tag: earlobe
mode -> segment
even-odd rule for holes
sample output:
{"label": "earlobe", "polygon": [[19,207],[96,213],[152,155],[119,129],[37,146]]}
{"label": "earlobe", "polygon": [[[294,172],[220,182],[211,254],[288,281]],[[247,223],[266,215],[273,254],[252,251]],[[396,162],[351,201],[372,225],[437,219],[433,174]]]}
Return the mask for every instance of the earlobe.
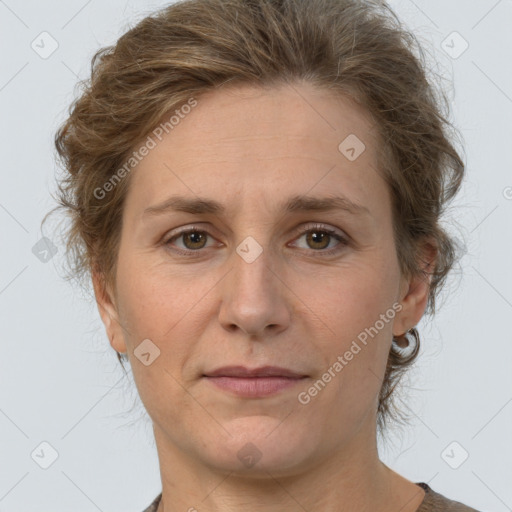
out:
{"label": "earlobe", "polygon": [[92,271],[92,279],[95,296],[96,301],[101,318],[107,330],[111,327],[112,320],[116,315],[115,307],[106,288],[103,276],[98,271]]}
{"label": "earlobe", "polygon": [[396,328],[400,331],[393,334],[397,336],[401,335],[408,330],[416,325],[420,320],[426,308],[430,286],[429,285],[429,280],[422,276],[418,276],[411,279],[407,293],[401,302],[402,308],[399,319],[396,323]]}
{"label": "earlobe", "polygon": [[126,346],[123,340],[119,340],[112,332],[112,336],[109,335],[109,338],[110,344],[115,351],[119,353],[127,353]]}
{"label": "earlobe", "polygon": [[429,296],[432,273],[435,267],[435,260],[437,253],[435,245],[427,241],[423,249],[422,267],[423,273],[412,277],[409,281],[405,283],[406,293],[404,297],[400,301],[402,308],[399,315],[396,319],[393,332],[394,336],[399,336],[418,324],[424,314],[427,304]]}
{"label": "earlobe", "polygon": [[126,348],[120,327],[116,305],[111,297],[112,295],[106,288],[105,281],[101,273],[93,270],[92,275],[92,279],[95,297],[99,313],[106,330],[111,346],[118,352],[126,352]]}

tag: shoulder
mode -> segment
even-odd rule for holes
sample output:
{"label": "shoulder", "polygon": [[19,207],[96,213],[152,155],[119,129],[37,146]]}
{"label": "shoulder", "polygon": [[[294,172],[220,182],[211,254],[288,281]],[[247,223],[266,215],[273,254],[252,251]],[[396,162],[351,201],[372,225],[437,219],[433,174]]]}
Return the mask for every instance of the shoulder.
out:
{"label": "shoulder", "polygon": [[432,490],[427,484],[421,482],[416,484],[425,489],[425,498],[416,512],[478,512],[477,510],[457,501],[452,500]]}
{"label": "shoulder", "polygon": [[143,512],[156,512],[162,496],[162,493],[160,493],[154,500]]}

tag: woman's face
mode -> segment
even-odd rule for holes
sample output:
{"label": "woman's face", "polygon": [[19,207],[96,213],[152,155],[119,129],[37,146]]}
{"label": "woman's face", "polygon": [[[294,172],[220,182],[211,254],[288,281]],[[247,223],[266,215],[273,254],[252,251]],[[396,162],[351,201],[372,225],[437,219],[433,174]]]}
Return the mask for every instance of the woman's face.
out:
{"label": "woman's face", "polygon": [[[197,98],[197,106],[158,141],[132,172],[130,188],[124,208],[115,293],[105,300],[95,283],[101,313],[118,352],[128,352],[137,388],[153,423],[159,452],[185,456],[196,463],[228,470],[265,470],[285,474],[338,457],[363,456],[373,445],[378,398],[393,334],[401,334],[419,321],[425,306],[426,290],[401,279],[393,239],[390,194],[377,170],[376,133],[371,117],[353,103],[306,85],[297,85],[264,91],[246,87],[219,90]],[[218,385],[243,386],[249,379],[205,377],[225,366],[241,366],[251,369],[267,366],[282,367],[304,378],[291,379],[261,378],[249,397]],[[314,201],[335,196],[362,206],[354,213],[339,207],[314,210]],[[180,204],[205,200],[194,209],[148,210],[180,196]],[[213,202],[220,208],[199,208]],[[275,386],[265,396],[263,386]],[[178,234],[193,227],[195,234]]]}

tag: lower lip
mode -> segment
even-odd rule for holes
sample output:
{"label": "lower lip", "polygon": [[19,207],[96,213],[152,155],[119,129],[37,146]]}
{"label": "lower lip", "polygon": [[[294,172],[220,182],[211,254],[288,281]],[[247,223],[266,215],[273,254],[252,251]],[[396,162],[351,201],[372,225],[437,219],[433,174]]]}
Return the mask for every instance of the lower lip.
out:
{"label": "lower lip", "polygon": [[234,377],[204,377],[210,382],[221,389],[232,392],[239,396],[252,398],[269,396],[296,385],[304,379],[299,377],[295,378],[281,377],[252,377],[248,378]]}

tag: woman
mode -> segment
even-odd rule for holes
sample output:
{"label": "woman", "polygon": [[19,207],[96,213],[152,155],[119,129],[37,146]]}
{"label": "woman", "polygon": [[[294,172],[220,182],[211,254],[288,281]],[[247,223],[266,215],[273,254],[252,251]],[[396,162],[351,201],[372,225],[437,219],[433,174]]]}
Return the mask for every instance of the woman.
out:
{"label": "woman", "polygon": [[438,223],[444,207],[457,194],[464,176],[464,164],[451,142],[438,95],[427,80],[421,50],[383,2],[347,0],[189,0],[172,5],[144,20],[94,57],[92,78],[56,137],[56,146],[68,174],[60,183],[58,202],[73,218],[67,242],[75,276],[91,276],[99,312],[121,363],[128,357],[142,402],[153,422],[163,490],[145,512],[237,510],[282,511],[386,511],[475,510],[435,492],[425,482],[413,483],[380,462],[376,437],[399,412],[393,407],[393,390],[418,353],[420,336],[415,328],[425,312],[435,313],[435,299],[456,259],[455,243]]}

